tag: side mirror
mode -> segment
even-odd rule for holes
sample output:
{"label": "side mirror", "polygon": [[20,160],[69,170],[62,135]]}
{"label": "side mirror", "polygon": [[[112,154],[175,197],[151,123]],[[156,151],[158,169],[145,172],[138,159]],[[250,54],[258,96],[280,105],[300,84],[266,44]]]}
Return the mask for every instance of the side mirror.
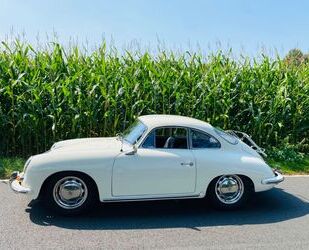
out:
{"label": "side mirror", "polygon": [[137,148],[135,144],[133,145],[133,149],[130,151],[124,154],[127,155],[133,155],[137,153]]}

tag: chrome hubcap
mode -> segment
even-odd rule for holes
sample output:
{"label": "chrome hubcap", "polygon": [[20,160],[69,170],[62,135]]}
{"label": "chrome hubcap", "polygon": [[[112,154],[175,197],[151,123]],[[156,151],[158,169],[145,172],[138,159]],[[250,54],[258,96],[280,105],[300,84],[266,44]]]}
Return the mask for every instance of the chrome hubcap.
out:
{"label": "chrome hubcap", "polygon": [[241,179],[241,178],[236,175],[224,175],[226,176],[221,176],[218,180],[216,184],[215,190],[217,198],[223,203],[226,204],[233,204],[239,201],[241,198],[243,194],[244,190],[244,185]]}
{"label": "chrome hubcap", "polygon": [[87,198],[88,194],[88,190],[86,184],[80,178],[71,176],[70,176],[60,179],[55,185],[53,191],[53,196],[56,203],[61,207],[65,209],[72,209],[80,207],[85,201]]}

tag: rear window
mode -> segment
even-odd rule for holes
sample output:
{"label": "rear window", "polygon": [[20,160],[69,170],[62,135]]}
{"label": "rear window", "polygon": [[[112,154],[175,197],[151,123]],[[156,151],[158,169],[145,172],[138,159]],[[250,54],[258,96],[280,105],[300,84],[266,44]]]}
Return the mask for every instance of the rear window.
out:
{"label": "rear window", "polygon": [[219,128],[215,128],[216,133],[222,138],[229,143],[235,145],[238,143],[238,139],[233,135]]}

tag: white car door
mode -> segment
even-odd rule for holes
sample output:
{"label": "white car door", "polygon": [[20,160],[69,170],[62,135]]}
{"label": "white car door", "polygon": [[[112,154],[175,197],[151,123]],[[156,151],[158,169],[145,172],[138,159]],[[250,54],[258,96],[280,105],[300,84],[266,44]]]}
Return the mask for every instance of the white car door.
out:
{"label": "white car door", "polygon": [[193,154],[188,146],[188,132],[186,128],[169,128],[157,129],[151,132],[136,153],[132,155],[121,154],[115,160],[112,177],[112,196],[131,196],[152,197],[169,197],[189,195],[195,192],[196,178],[196,166]]}

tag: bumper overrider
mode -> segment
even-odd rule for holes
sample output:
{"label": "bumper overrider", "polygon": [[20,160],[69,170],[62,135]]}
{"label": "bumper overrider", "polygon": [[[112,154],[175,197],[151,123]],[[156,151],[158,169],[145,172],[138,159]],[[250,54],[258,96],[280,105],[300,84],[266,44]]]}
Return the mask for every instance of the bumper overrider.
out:
{"label": "bumper overrider", "polygon": [[283,181],[284,181],[284,176],[280,173],[278,171],[274,170],[274,172],[275,176],[270,178],[264,179],[261,181],[261,183],[266,185],[269,184],[277,184]]}
{"label": "bumper overrider", "polygon": [[13,191],[17,193],[21,193],[25,194],[30,192],[31,190],[30,188],[26,187],[25,188],[22,184],[23,177],[23,173],[18,173],[20,172],[16,171],[12,173],[10,179],[10,186]]}

